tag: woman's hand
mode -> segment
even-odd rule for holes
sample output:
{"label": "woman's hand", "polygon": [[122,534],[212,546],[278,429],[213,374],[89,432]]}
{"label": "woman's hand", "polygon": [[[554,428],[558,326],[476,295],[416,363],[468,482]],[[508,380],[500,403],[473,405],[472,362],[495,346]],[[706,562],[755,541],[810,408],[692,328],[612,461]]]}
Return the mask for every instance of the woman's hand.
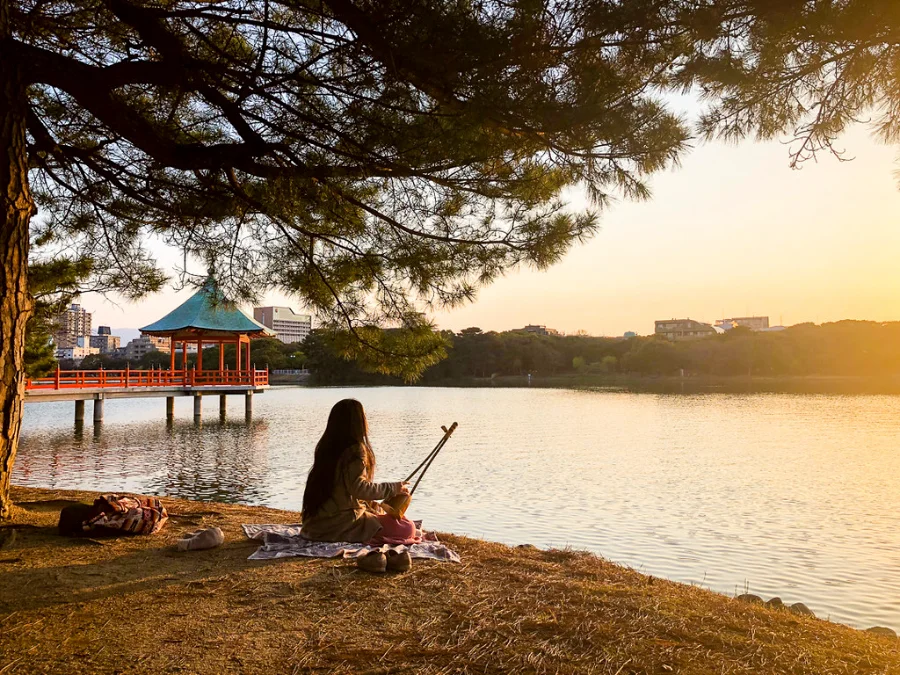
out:
{"label": "woman's hand", "polygon": [[409,482],[404,481],[399,484],[399,488],[395,493],[395,495],[410,495]]}

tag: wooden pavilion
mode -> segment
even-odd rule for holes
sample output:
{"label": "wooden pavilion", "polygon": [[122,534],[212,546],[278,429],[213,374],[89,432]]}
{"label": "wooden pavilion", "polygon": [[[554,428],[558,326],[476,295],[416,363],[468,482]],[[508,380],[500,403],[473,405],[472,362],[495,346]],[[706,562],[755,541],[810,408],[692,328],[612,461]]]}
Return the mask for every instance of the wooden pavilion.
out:
{"label": "wooden pavilion", "polygon": [[[220,398],[220,414],[224,419],[227,395],[244,395],[247,418],[252,414],[252,394],[264,392],[268,385],[268,371],[252,368],[250,360],[250,342],[253,338],[275,336],[273,332],[248,316],[222,294],[214,278],[210,276],[200,290],[180,306],[161,319],[141,329],[144,335],[170,338],[170,370],[132,370],[129,365],[123,370],[83,370],[63,371],[58,368],[52,376],[27,380],[26,388],[27,401],[74,401],[76,425],[84,420],[84,401],[93,399],[95,423],[102,422],[105,399],[143,397],[166,397],[166,415],[170,420],[174,417],[174,397],[191,396],[194,400],[194,420],[199,421],[202,415],[202,396],[218,394]],[[213,344],[220,345],[218,369],[203,370],[203,348]],[[187,368],[187,346],[191,344],[197,344],[197,363],[194,369]],[[234,368],[224,362],[224,347],[227,343],[236,345]],[[178,345],[181,345],[181,369],[176,369]]]}
{"label": "wooden pavilion", "polygon": [[[224,296],[218,286],[214,277],[210,276],[199,291],[181,305],[159,320],[140,329],[142,334],[170,338],[170,371],[176,371],[178,346],[181,346],[181,370],[187,371],[187,349],[189,344],[197,344],[197,360],[194,385],[211,384],[247,384],[243,381],[253,374],[250,359],[250,339],[261,337],[274,337],[275,333],[246,314]],[[215,344],[219,346],[219,359],[218,370],[205,375],[203,369],[203,348]],[[233,372],[224,360],[224,348],[225,344],[234,344],[237,349]]]}

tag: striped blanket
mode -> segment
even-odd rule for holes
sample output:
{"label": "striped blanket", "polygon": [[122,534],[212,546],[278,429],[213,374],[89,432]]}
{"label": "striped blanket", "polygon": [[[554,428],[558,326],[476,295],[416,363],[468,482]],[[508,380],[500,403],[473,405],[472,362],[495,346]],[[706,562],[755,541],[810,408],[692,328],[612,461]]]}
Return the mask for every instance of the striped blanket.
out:
{"label": "striped blanket", "polygon": [[[460,562],[459,555],[438,540],[433,532],[422,532],[422,542],[410,545],[396,545],[368,546],[361,543],[339,542],[320,542],[307,539],[300,534],[301,525],[257,524],[243,524],[242,527],[247,538],[261,541],[262,545],[248,559],[253,560],[267,560],[288,557],[315,557],[326,558],[337,557],[352,558],[361,556],[375,550],[386,552],[390,550],[400,552],[409,550],[410,557],[452,562]],[[416,521],[417,528],[421,533],[421,521]]]}
{"label": "striped blanket", "polygon": [[94,503],[94,510],[99,510],[99,514],[84,521],[82,526],[84,531],[90,531],[96,528],[105,528],[131,534],[153,534],[162,529],[168,519],[168,513],[157,497],[122,496],[112,494],[100,496]]}

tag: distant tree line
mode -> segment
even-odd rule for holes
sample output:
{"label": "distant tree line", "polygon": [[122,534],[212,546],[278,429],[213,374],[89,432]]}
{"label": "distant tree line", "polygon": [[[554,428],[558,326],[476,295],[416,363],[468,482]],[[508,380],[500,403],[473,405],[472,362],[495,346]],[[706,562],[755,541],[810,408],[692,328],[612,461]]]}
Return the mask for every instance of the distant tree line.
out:
{"label": "distant tree line", "polygon": [[[537,377],[583,374],[588,375],[621,374],[644,376],[667,376],[675,374],[721,376],[867,376],[900,375],[900,322],[841,321],[819,325],[809,323],[799,324],[778,332],[754,332],[741,326],[726,333],[692,341],[672,342],[656,336],[621,338],[540,335],[518,331],[502,332],[484,332],[478,328],[468,328],[458,333],[444,332],[449,357],[425,371],[421,381],[425,384],[500,376],[520,376],[530,374]],[[386,384],[400,382],[393,378],[363,371],[356,364],[336,357],[325,332],[314,331],[303,345],[314,384]]]}
{"label": "distant tree line", "polygon": [[[431,384],[505,376],[623,375],[666,376],[682,373],[688,376],[882,376],[900,375],[900,322],[847,321],[822,324],[802,323],[778,332],[754,332],[740,326],[726,333],[692,341],[670,342],[657,336],[639,336],[626,339],[609,337],[540,335],[521,331],[488,332],[472,327],[457,333],[443,331],[448,357],[425,371],[420,383]],[[251,341],[251,364],[271,370],[310,368],[313,384],[400,384],[400,378],[363,370],[357,362],[341,358],[329,331],[314,330],[304,343],[283,344],[278,339],[259,339]],[[60,362],[61,369],[124,369],[128,361],[116,355],[91,355],[77,364],[67,359]],[[153,351],[129,365],[133,368],[169,368],[169,354]],[[203,369],[218,369],[219,347],[204,349]],[[235,361],[235,346],[224,346],[224,362],[233,369]],[[196,367],[197,354],[188,354],[189,368]],[[50,370],[44,357],[45,373]]]}

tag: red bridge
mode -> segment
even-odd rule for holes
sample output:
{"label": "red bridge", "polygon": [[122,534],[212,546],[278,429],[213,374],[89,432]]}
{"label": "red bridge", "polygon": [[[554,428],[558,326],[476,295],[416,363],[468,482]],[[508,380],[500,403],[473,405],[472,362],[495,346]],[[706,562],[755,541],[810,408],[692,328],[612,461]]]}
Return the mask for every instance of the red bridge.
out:
{"label": "red bridge", "polygon": [[29,395],[47,392],[83,389],[137,389],[181,387],[190,389],[208,387],[220,388],[225,387],[257,388],[268,386],[268,371],[255,369],[247,371],[231,370],[218,371],[206,370],[132,370],[128,368],[124,370],[63,371],[58,369],[52,376],[27,380],[26,390]]}
{"label": "red bridge", "polygon": [[210,370],[126,370],[64,371],[58,370],[50,377],[27,380],[25,402],[75,401],[75,422],[84,421],[85,400],[93,400],[93,419],[96,424],[103,421],[105,399],[166,397],[166,416],[170,419],[174,417],[174,397],[193,396],[195,421],[202,419],[202,396],[220,396],[220,416],[224,418],[227,395],[245,395],[245,411],[248,416],[252,414],[252,398],[254,393],[263,393],[268,387],[268,371],[255,369],[214,371]]}

